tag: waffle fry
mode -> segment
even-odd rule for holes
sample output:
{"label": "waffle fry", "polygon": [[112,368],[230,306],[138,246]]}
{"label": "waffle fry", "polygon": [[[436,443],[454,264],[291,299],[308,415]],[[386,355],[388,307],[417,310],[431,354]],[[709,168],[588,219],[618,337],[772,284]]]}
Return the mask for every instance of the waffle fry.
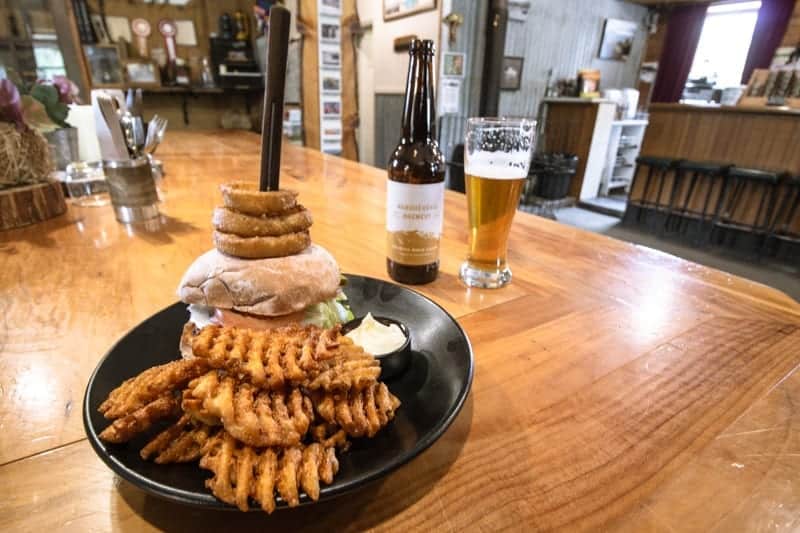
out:
{"label": "waffle fry", "polygon": [[275,510],[278,496],[290,507],[299,505],[302,492],[314,501],[320,497],[321,485],[332,483],[339,466],[336,453],[348,450],[351,437],[372,437],[393,419],[400,402],[378,378],[381,370],[377,360],[335,329],[293,326],[263,332],[212,325],[197,332],[193,328],[184,330],[183,340],[191,343],[194,359],[176,361],[148,369],[116,388],[98,409],[108,418],[116,419],[99,436],[107,442],[122,443],[151,428],[156,421],[172,416],[179,417],[178,421],[154,437],[140,451],[141,457],[162,464],[200,461],[200,466],[214,473],[205,485],[221,500],[246,511],[253,500],[268,514]]}
{"label": "waffle fry", "polygon": [[180,463],[198,461],[210,443],[210,439],[217,430],[206,425],[194,423],[191,416],[184,414],[176,423],[162,432],[142,448],[139,455],[144,459],[149,459],[155,456],[154,460],[157,464]]}
{"label": "waffle fry", "polygon": [[362,391],[354,391],[347,393],[331,393],[323,394],[317,393],[312,396],[315,409],[318,415],[328,423],[339,425],[351,437],[372,437],[394,417],[394,413],[400,404],[400,400],[391,394],[385,384],[378,383]]}
{"label": "waffle fry", "polygon": [[105,442],[118,443],[127,442],[140,433],[147,431],[156,421],[173,416],[178,417],[181,413],[179,403],[172,393],[168,393],[127,415],[117,419],[98,435]]}
{"label": "waffle fry", "polygon": [[198,359],[189,361],[185,360],[175,361],[147,369],[138,375],[125,381],[110,393],[108,398],[100,405],[99,410],[107,419],[116,419],[130,414],[168,392],[174,391],[183,387],[192,379],[202,374],[208,370],[207,362]]}
{"label": "waffle fry", "polygon": [[288,392],[276,391],[260,391],[248,383],[239,383],[233,378],[229,376],[221,378],[217,371],[211,371],[200,378],[193,380],[184,393],[182,407],[184,411],[207,423],[217,419],[231,435],[248,445],[259,447],[276,446],[293,446],[299,444],[307,432],[313,419],[313,410],[310,399],[302,394],[298,388]]}
{"label": "waffle fry", "polygon": [[375,357],[365,351],[348,337],[343,336],[340,340],[339,351],[335,357],[322,363],[322,368],[317,375],[303,383],[304,387],[310,390],[339,391],[362,390],[373,386],[377,381],[381,371],[380,363]]}
{"label": "waffle fry", "polygon": [[275,497],[276,491],[290,507],[298,506],[301,488],[312,500],[318,500],[320,492],[320,483],[330,484],[339,467],[334,448],[315,443],[304,447],[292,447],[284,449],[268,448],[264,450],[258,450],[240,443],[230,434],[224,432],[213,439],[200,461],[200,466],[213,472],[215,476],[206,481],[206,485],[216,497],[245,511],[249,509],[249,498],[254,499],[267,514],[273,512],[276,506]]}
{"label": "waffle fry", "polygon": [[211,325],[204,328],[193,338],[192,347],[195,356],[208,361],[211,367],[225,370],[234,375],[245,379],[260,388],[271,390],[279,389],[287,385],[298,386],[322,369],[321,362],[336,357],[341,342],[345,337],[341,336],[338,328],[323,330],[313,326],[301,327],[292,326],[265,331],[260,331]]}
{"label": "waffle fry", "polygon": [[336,424],[323,423],[312,427],[309,431],[313,441],[320,444],[325,448],[334,447],[341,451],[347,451],[350,446],[350,442],[347,438],[347,433]]}

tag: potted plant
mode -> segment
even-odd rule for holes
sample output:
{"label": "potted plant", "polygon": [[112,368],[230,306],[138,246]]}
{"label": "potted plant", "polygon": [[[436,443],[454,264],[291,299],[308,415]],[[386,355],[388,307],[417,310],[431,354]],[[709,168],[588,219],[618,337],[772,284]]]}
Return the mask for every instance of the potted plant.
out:
{"label": "potted plant", "polygon": [[49,146],[41,131],[56,129],[57,125],[51,120],[44,105],[30,94],[21,94],[17,86],[8,79],[1,79],[0,84],[0,230],[26,225],[62,214],[67,209],[60,184],[50,179],[54,166]]}
{"label": "potted plant", "polygon": [[29,92],[30,96],[42,104],[51,124],[45,124],[41,123],[37,126],[47,139],[50,145],[56,167],[60,170],[65,169],[68,164],[78,159],[78,132],[76,128],[70,126],[66,121],[69,110],[68,105],[80,103],[78,96],[78,88],[72,81],[63,76],[54,76],[52,82],[39,81],[30,88]]}

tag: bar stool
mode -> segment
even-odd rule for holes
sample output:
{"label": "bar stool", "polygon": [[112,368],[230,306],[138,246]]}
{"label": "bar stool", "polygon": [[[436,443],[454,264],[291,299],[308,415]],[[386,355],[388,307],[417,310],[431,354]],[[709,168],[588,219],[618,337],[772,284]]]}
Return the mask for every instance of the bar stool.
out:
{"label": "bar stool", "polygon": [[781,189],[781,200],[777,207],[769,229],[764,249],[771,249],[772,253],[777,256],[787,255],[792,256],[800,255],[800,176],[793,176],[786,179]]}
{"label": "bar stool", "polygon": [[[659,204],[668,172],[674,168],[680,160],[648,156],[641,156],[636,159],[637,166],[634,173],[634,177],[623,221],[630,224],[647,224],[653,218],[649,216]],[[648,167],[645,176],[641,177],[641,167]],[[654,176],[658,182],[657,186],[653,184]],[[651,198],[653,190],[657,190],[655,196]],[[636,195],[641,192],[641,196]]]}
{"label": "bar stool", "polygon": [[718,215],[719,201],[728,171],[733,165],[714,162],[680,161],[677,166],[667,211],[667,217],[662,230],[668,233],[677,233],[696,243],[706,241],[716,216]]}
{"label": "bar stool", "polygon": [[[760,249],[763,245],[769,229],[774,207],[775,194],[779,180],[779,173],[736,167],[732,167],[728,172],[719,201],[718,215],[713,222],[711,240],[719,244],[727,242],[733,247],[741,249],[751,248],[736,242],[740,236],[756,237],[755,249]],[[757,199],[758,207],[754,217],[750,216],[753,206],[752,199]],[[749,190],[751,194],[745,194]]]}

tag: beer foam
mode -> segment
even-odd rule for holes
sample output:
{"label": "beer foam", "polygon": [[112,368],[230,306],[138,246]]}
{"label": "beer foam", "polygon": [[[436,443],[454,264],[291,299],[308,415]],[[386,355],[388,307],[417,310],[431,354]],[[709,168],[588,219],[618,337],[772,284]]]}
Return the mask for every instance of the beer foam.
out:
{"label": "beer foam", "polygon": [[529,160],[529,151],[503,152],[477,151],[465,154],[465,173],[475,176],[491,179],[518,179],[527,177],[530,162]]}

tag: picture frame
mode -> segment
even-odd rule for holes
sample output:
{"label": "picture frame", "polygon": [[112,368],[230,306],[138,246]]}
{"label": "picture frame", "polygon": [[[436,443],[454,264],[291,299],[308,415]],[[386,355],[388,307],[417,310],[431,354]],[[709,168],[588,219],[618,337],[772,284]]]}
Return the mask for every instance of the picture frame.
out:
{"label": "picture frame", "polygon": [[106,29],[105,21],[103,16],[99,14],[91,14],[90,17],[90,21],[96,37],[99,44],[110,44],[111,40]]}
{"label": "picture frame", "polygon": [[337,94],[341,93],[341,72],[337,70],[323,70],[321,73],[321,88],[323,93],[333,93]]}
{"label": "picture frame", "polygon": [[131,27],[129,19],[123,16],[106,16],[105,19],[106,27],[108,31],[108,35],[112,42],[117,43],[124,42],[127,44],[132,43],[133,39],[131,31]]}
{"label": "picture frame", "polygon": [[323,120],[322,124],[321,135],[323,142],[332,141],[341,141],[342,135],[342,125],[340,120]]}
{"label": "picture frame", "polygon": [[397,19],[436,9],[437,5],[436,0],[383,0],[383,20],[388,21]]}
{"label": "picture frame", "polygon": [[339,42],[340,38],[340,25],[338,20],[334,19],[321,19],[320,24],[320,40],[330,42]]}
{"label": "picture frame", "polygon": [[503,58],[501,71],[500,88],[502,90],[519,90],[521,85],[521,79],[524,62],[524,57],[508,56]]}
{"label": "picture frame", "polygon": [[321,63],[323,68],[337,68],[341,66],[341,54],[339,48],[321,48]]}
{"label": "picture frame", "polygon": [[638,28],[638,24],[634,22],[609,18],[605,20],[603,34],[598,55],[599,59],[606,59],[618,61],[626,61],[630,55]]}
{"label": "picture frame", "polygon": [[443,63],[443,76],[450,77],[463,77],[464,75],[465,54],[457,52],[445,52],[442,59]]}
{"label": "picture frame", "polygon": [[341,100],[323,100],[322,105],[322,114],[324,118],[337,117],[341,117]]}
{"label": "picture frame", "polygon": [[84,56],[85,56],[91,79],[92,88],[121,88],[124,84],[124,77],[123,62],[125,58],[120,46],[118,45],[88,44],[83,46]]}
{"label": "picture frame", "polygon": [[125,74],[128,86],[138,88],[161,87],[160,70],[157,64],[152,61],[144,59],[131,59],[124,62]]}
{"label": "picture frame", "polygon": [[341,16],[341,0],[321,0],[320,5],[320,14],[324,14],[337,16]]}

